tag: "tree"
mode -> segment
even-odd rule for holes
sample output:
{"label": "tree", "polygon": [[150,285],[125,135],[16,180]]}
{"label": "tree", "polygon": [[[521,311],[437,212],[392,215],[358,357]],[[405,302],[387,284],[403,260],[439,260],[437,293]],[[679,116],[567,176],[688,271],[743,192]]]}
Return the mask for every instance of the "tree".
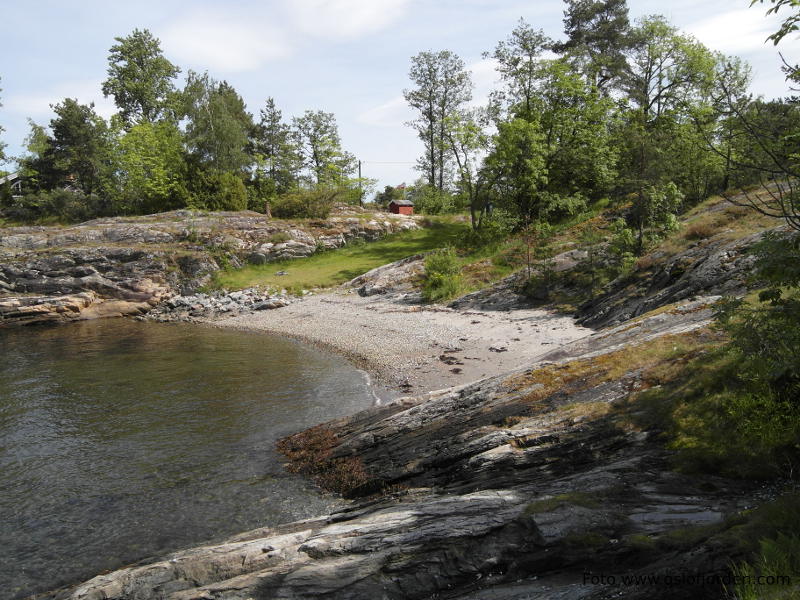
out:
{"label": "tree", "polygon": [[119,187],[114,199],[114,213],[140,214],[165,211],[185,206],[188,194],[185,184],[187,173],[181,133],[174,124],[167,122],[154,123],[144,122],[134,126],[120,138],[117,147],[119,171]]}
{"label": "tree", "polygon": [[56,117],[49,122],[52,136],[45,156],[53,162],[49,172],[57,177],[57,181],[51,181],[49,188],[69,186],[76,187],[86,195],[101,192],[110,177],[111,165],[110,133],[106,122],[94,112],[94,104],[84,105],[80,104],[74,99],[67,98],[63,102],[52,107]]}
{"label": "tree", "polygon": [[[767,10],[767,15],[776,14],[784,7],[795,9],[795,12],[786,17],[777,31],[770,35],[767,39],[777,46],[786,36],[800,29],[800,2],[797,0],[768,0],[774,5]],[[785,59],[781,53],[781,58],[784,64],[783,69],[787,79],[795,83],[800,83],[800,64],[792,64]],[[751,0],[751,6],[757,3],[765,3],[765,0]]]}
{"label": "tree", "polygon": [[497,198],[514,214],[518,215],[523,222],[528,223],[539,218],[541,213],[540,197],[538,193],[545,183],[547,175],[543,148],[544,144],[544,136],[538,122],[517,117],[509,121],[499,123],[492,150],[485,160],[486,177],[491,177]]}
{"label": "tree", "polygon": [[293,124],[296,146],[302,161],[303,166],[308,170],[312,182],[317,185],[340,185],[344,183],[346,176],[353,172],[355,165],[355,157],[342,149],[334,113],[307,110],[302,116],[293,119]]}
{"label": "tree", "polygon": [[235,173],[240,176],[252,162],[249,140],[253,127],[252,117],[246,110],[246,105],[234,88],[224,81],[218,83],[206,73],[200,75],[190,70],[183,94],[183,113],[188,119],[185,138],[187,146],[195,161],[204,167],[220,173],[225,172]]}
{"label": "tree", "polygon": [[576,60],[579,67],[585,73],[589,83],[606,95],[622,77],[627,68],[625,52],[628,47],[630,27],[626,0],[566,0],[567,4],[564,21],[565,32],[568,39],[556,47],[558,51],[567,53]]}
{"label": "tree", "polygon": [[[757,191],[742,190],[743,200],[727,196],[731,202],[747,206],[767,216],[784,219],[793,230],[800,231],[800,190],[797,183],[800,172],[800,106],[796,98],[767,102],[756,100],[724,78],[720,85],[720,93],[716,105],[717,110],[728,123],[731,130],[736,132],[733,147],[737,150],[732,161],[747,178],[739,183],[759,182],[760,187]],[[797,30],[800,22],[800,9],[785,19],[778,31],[767,39],[777,44],[787,35]],[[800,8],[796,0],[770,0],[773,5],[766,14],[776,13],[782,7]],[[784,71],[790,81],[799,81],[798,66],[792,67],[784,60],[785,66]]]}
{"label": "tree", "polygon": [[614,179],[617,154],[613,148],[607,124],[611,116],[612,101],[599,95],[594,87],[573,71],[565,60],[539,60],[533,72],[534,83],[528,105],[519,105],[520,110],[511,121],[499,124],[493,150],[487,158],[485,174],[494,178],[493,184],[500,198],[510,203],[521,222],[528,223],[557,219],[584,206],[586,198],[599,196],[606,192]]}
{"label": "tree", "polygon": [[386,185],[383,191],[376,194],[374,202],[378,207],[386,208],[392,200],[403,199],[403,189],[389,185]]}
{"label": "tree", "polygon": [[57,176],[52,171],[54,167],[52,159],[51,140],[46,128],[28,119],[30,131],[24,142],[26,154],[19,159],[19,167],[25,191],[38,192],[48,188],[48,182],[55,182]]}
{"label": "tree", "polygon": [[291,132],[291,128],[283,121],[281,112],[276,106],[273,98],[269,97],[260,112],[260,120],[255,129],[253,137],[254,153],[260,157],[259,172],[269,183],[275,194],[282,194],[287,192],[296,185],[301,165],[301,160]]}
{"label": "tree", "polygon": [[108,78],[101,84],[104,97],[113,96],[123,122],[127,129],[138,123],[153,122],[165,117],[170,111],[175,92],[173,81],[181,71],[163,56],[160,46],[160,41],[147,30],[135,29],[129,36],[114,38],[118,43],[110,48],[108,60]]}
{"label": "tree", "polygon": [[751,0],[751,6],[759,3],[763,4],[767,2],[771,3],[773,6],[767,10],[767,15],[778,13],[783,7],[794,8],[796,12],[785,18],[779,29],[768,37],[767,40],[772,41],[775,46],[782,41],[785,36],[800,29],[800,3],[796,0]]}
{"label": "tree", "polygon": [[[626,174],[622,186],[635,193],[630,219],[638,223],[636,214],[647,214],[652,190],[664,189],[676,176],[674,166],[697,139],[693,128],[682,128],[682,124],[691,122],[693,112],[708,102],[714,87],[720,57],[714,54],[692,37],[682,34],[661,16],[649,16],[640,20],[630,36],[629,68],[622,83],[632,107],[624,113],[625,123],[619,132],[623,153],[621,172]],[[644,231],[637,227],[637,252],[642,252],[645,246]]]}
{"label": "tree", "polygon": [[499,42],[492,53],[483,53],[484,58],[493,58],[497,63],[497,69],[506,88],[505,96],[506,104],[513,106],[518,114],[528,115],[533,108],[532,103],[538,77],[539,63],[542,53],[552,47],[552,40],[545,36],[543,30],[535,30],[521,18],[517,26],[506,41]]}
{"label": "tree", "polygon": [[631,33],[630,68],[625,76],[624,86],[628,96],[638,111],[641,124],[651,126],[662,116],[674,116],[693,102],[707,97],[714,80],[714,71],[717,59],[707,48],[690,36],[682,35],[661,16],[651,16],[642,19]]}
{"label": "tree", "polygon": [[465,198],[469,207],[473,229],[478,229],[481,225],[486,208],[493,179],[480,171],[480,162],[489,145],[489,138],[484,129],[486,117],[483,111],[474,109],[470,110],[459,110],[447,118],[445,129],[448,143],[454,159],[458,175],[457,188]]}
{"label": "tree", "polygon": [[613,101],[598,94],[596,88],[573,71],[565,60],[549,60],[541,63],[533,109],[540,115],[538,122],[544,136],[545,168],[548,175],[545,191],[562,199],[578,195],[589,198],[599,198],[608,191],[616,175],[617,150],[613,149],[609,126],[613,119]]}
{"label": "tree", "polygon": [[447,119],[471,99],[472,83],[470,75],[465,69],[463,61],[456,55],[448,50],[437,52],[422,52],[413,57],[409,75],[416,88],[404,91],[404,97],[411,107],[420,113],[418,118],[410,124],[417,132],[425,147],[425,152],[418,162],[418,168],[426,175],[429,185],[436,187],[440,192],[444,191],[448,182],[446,176],[449,154],[447,139]]}

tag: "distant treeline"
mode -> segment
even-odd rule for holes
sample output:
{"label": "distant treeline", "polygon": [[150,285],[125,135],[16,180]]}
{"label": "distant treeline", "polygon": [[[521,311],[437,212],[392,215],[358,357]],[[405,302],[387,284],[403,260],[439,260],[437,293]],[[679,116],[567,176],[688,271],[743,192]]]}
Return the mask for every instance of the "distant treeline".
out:
{"label": "distant treeline", "polygon": [[365,183],[352,178],[356,168],[355,156],[343,149],[333,113],[309,110],[287,122],[271,97],[267,99],[257,121],[249,112],[239,93],[228,83],[189,70],[183,90],[174,85],[181,70],[163,56],[159,41],[147,30],[134,30],[129,36],[117,38],[108,56],[108,76],[101,86],[104,96],[113,98],[119,111],[108,122],[97,114],[92,106],[67,98],[52,107],[55,115],[47,127],[31,122],[24,155],[17,160],[23,190],[13,194],[8,187],[0,191],[0,216],[16,221],[32,221],[49,217],[70,221],[108,215],[144,214],[186,207],[211,210],[270,210],[279,216],[312,216],[325,214],[334,200],[358,202]]}
{"label": "distant treeline", "polygon": [[[421,52],[411,59],[410,86],[403,94],[418,116],[412,124],[425,148],[417,166],[422,178],[404,191],[388,187],[374,199],[382,203],[403,194],[414,199],[419,212],[436,213],[470,210],[475,231],[502,217],[517,227],[552,222],[581,211],[594,200],[629,197],[633,205],[625,224],[639,253],[648,239],[673,223],[676,212],[713,193],[783,175],[800,149],[800,109],[796,98],[765,100],[750,97],[750,68],[742,60],[716,53],[660,16],[646,16],[631,24],[625,0],[566,0],[563,40],[555,41],[522,20],[509,36],[483,55],[495,61],[500,84],[485,107],[473,106],[471,73],[451,50]],[[136,30],[111,46],[103,94],[114,99],[119,111],[107,123],[92,107],[68,98],[53,106],[55,116],[47,128],[32,122],[25,155],[18,159],[23,193],[0,190],[0,217],[28,221],[53,216],[70,221],[100,215],[149,213],[183,207],[217,210],[253,209],[283,216],[323,216],[335,199],[358,203],[372,182],[355,179],[356,158],[343,149],[333,114],[317,110],[286,120],[269,97],[255,120],[232,85],[189,70],[182,90],[174,86],[181,70],[162,55],[159,41],[147,30]],[[787,76],[797,82],[797,69],[787,64]]]}

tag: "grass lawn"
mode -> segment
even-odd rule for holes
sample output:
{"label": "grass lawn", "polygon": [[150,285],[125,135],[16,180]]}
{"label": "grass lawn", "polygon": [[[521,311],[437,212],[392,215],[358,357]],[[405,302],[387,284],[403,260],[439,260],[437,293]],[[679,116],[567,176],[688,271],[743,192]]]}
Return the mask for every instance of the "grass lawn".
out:
{"label": "grass lawn", "polygon": [[[221,271],[216,277],[215,286],[231,290],[257,286],[294,290],[328,287],[345,282],[374,268],[418,253],[425,252],[453,244],[467,231],[468,224],[443,219],[434,221],[431,227],[413,231],[397,233],[375,242],[352,245],[339,249],[318,253],[306,258],[272,262],[265,265],[250,265],[241,269]],[[277,271],[286,271],[287,275],[277,276]]]}

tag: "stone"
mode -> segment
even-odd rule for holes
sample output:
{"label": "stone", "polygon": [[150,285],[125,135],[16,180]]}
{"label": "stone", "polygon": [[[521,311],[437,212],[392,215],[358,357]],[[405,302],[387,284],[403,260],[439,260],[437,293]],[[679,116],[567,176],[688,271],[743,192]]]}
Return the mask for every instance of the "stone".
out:
{"label": "stone", "polygon": [[[601,415],[576,421],[561,412],[564,406],[624,403],[642,372],[634,367],[613,381],[576,379],[544,391],[534,375],[537,369],[563,366],[616,351],[625,346],[705,327],[712,313],[698,302],[681,311],[657,315],[582,338],[546,355],[524,369],[445,390],[395,400],[324,425],[333,441],[315,468],[327,469],[325,461],[358,461],[367,481],[349,491],[354,503],[330,515],[243,533],[227,540],[177,552],[148,564],[127,567],[46,596],[52,600],[273,599],[448,598],[465,600],[547,598],[566,600],[598,600],[620,590],[584,582],[585,573],[666,574],[706,577],[725,573],[733,558],[723,543],[727,517],[751,505],[759,490],[758,484],[711,477],[709,481],[668,470],[668,452],[647,432],[625,430]],[[628,587],[624,597],[639,600],[701,597],[696,584]],[[711,524],[721,532],[690,539],[680,551],[654,542],[646,553],[634,540],[668,538],[672,530]],[[721,590],[709,590],[705,597],[721,597]],[[289,447],[309,433],[288,438]],[[534,411],[530,397],[537,392]]]}

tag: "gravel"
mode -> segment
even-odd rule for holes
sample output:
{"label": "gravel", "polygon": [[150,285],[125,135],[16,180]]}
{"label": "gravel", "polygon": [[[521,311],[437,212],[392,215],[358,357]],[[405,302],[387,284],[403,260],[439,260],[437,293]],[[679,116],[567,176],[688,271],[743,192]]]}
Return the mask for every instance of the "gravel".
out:
{"label": "gravel", "polygon": [[521,309],[505,311],[456,310],[439,306],[415,305],[387,298],[363,297],[351,290],[334,292],[306,297],[278,310],[248,313],[215,321],[218,326],[283,334],[343,353],[360,366],[370,371],[387,384],[405,391],[427,391],[463,384],[524,366],[537,356],[568,342],[591,334],[593,330],[577,326],[572,318],[541,309]]}

